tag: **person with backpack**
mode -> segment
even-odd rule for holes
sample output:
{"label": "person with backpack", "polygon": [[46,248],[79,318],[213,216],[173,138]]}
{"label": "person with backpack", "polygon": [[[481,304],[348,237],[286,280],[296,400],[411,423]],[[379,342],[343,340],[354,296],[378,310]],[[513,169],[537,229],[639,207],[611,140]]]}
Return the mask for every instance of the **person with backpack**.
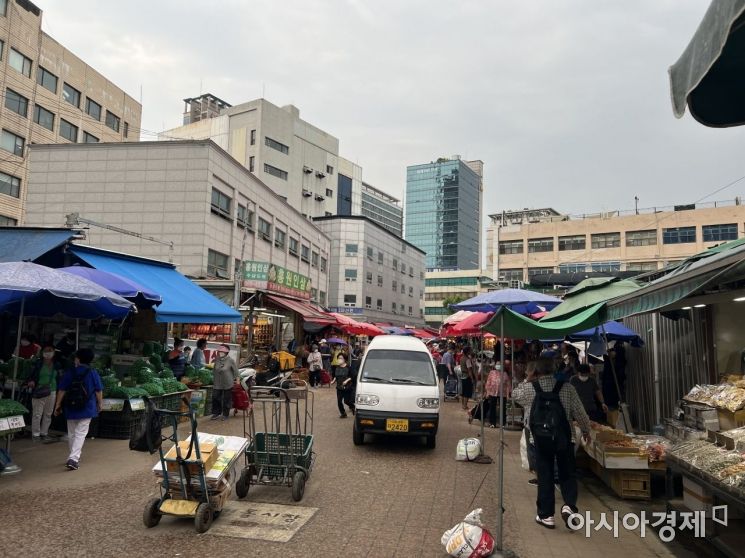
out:
{"label": "person with backpack", "polygon": [[94,358],[94,354],[92,350],[84,348],[77,351],[74,358],[74,366],[64,373],[58,385],[55,415],[60,415],[64,407],[67,423],[68,436],[70,451],[66,466],[68,470],[78,470],[82,450],[88,431],[91,419],[97,417],[102,405],[102,381],[97,371],[90,366]]}
{"label": "person with backpack", "polygon": [[534,376],[528,378],[513,391],[513,399],[526,410],[525,422],[529,427],[535,450],[535,465],[538,481],[537,514],[535,520],[542,527],[555,529],[554,461],[557,465],[559,484],[564,504],[561,509],[561,516],[569,529],[569,518],[578,512],[577,504],[578,492],[574,448],[574,430],[570,423],[576,420],[585,439],[589,441],[590,421],[575,389],[568,383],[554,379],[555,366],[551,358],[541,358],[536,363]]}

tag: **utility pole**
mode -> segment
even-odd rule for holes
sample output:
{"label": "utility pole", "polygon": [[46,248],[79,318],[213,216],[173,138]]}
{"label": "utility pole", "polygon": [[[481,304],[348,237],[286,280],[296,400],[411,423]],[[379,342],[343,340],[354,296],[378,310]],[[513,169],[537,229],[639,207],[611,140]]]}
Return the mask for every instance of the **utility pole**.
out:
{"label": "utility pole", "polygon": [[637,196],[635,196],[635,214],[638,215],[639,215],[638,205],[639,199],[639,197]]}

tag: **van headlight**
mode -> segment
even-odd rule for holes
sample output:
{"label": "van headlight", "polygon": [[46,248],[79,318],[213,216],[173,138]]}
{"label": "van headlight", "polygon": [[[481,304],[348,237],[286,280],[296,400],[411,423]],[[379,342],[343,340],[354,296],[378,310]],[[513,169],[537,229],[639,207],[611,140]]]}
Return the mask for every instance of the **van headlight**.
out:
{"label": "van headlight", "polygon": [[371,406],[375,406],[379,404],[380,400],[377,395],[367,394],[357,394],[356,399],[356,404],[358,405]]}
{"label": "van headlight", "polygon": [[417,406],[421,408],[431,409],[438,408],[440,402],[439,398],[419,398],[417,401]]}

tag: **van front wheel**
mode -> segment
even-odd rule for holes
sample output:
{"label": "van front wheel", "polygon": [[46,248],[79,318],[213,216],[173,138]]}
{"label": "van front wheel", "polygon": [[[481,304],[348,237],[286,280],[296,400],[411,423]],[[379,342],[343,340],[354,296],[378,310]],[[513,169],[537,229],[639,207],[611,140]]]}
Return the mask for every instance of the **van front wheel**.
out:
{"label": "van front wheel", "polygon": [[356,423],[353,428],[353,441],[354,445],[359,446],[364,444],[364,433],[359,431],[356,425]]}
{"label": "van front wheel", "polygon": [[436,435],[428,435],[426,438],[426,447],[429,449],[435,449],[436,447]]}

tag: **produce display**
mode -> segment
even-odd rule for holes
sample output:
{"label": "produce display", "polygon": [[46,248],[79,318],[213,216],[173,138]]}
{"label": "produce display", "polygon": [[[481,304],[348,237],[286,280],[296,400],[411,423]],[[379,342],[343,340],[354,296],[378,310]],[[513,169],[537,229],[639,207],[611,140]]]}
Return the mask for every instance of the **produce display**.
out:
{"label": "produce display", "polygon": [[165,391],[163,387],[162,382],[153,381],[153,382],[143,384],[139,387],[147,392],[151,396],[160,396],[165,394]]}
{"label": "produce display", "polygon": [[139,387],[132,387],[116,386],[104,391],[103,396],[107,398],[122,399],[128,399],[149,396],[148,392]]}
{"label": "produce display", "polygon": [[173,393],[187,390],[188,388],[186,385],[174,379],[163,379],[162,382],[165,393]]}
{"label": "produce display", "polygon": [[188,378],[187,384],[212,385],[213,383],[213,371],[207,368],[202,368],[197,370],[192,367],[192,373],[184,375]]}
{"label": "produce display", "polygon": [[30,374],[33,368],[33,359],[25,359],[17,357],[13,357],[7,362],[0,364],[0,375],[3,375],[7,378],[13,378],[14,370],[16,361],[18,362],[17,379],[20,380],[25,380]]}
{"label": "produce display", "polygon": [[9,399],[0,399],[0,418],[25,414],[29,412],[27,408],[19,402]]}
{"label": "produce display", "polygon": [[745,490],[745,455],[739,451],[727,449],[716,445],[709,441],[703,440],[689,440],[673,446],[670,451],[676,458],[688,464],[693,468],[698,469],[708,474],[715,479],[729,486]]}
{"label": "produce display", "polygon": [[141,359],[132,364],[130,369],[130,373],[134,378],[137,384],[142,384],[151,382],[156,376],[155,372],[149,362],[143,359]]}
{"label": "produce display", "polygon": [[164,368],[162,357],[159,353],[155,353],[149,356],[149,361],[153,368],[157,371],[162,371]]}
{"label": "produce display", "polygon": [[[739,410],[745,408],[745,382],[741,379],[734,384],[704,385],[696,385],[691,390],[684,398],[687,401],[705,404],[709,406],[734,412]],[[744,387],[737,387],[740,385]]]}

